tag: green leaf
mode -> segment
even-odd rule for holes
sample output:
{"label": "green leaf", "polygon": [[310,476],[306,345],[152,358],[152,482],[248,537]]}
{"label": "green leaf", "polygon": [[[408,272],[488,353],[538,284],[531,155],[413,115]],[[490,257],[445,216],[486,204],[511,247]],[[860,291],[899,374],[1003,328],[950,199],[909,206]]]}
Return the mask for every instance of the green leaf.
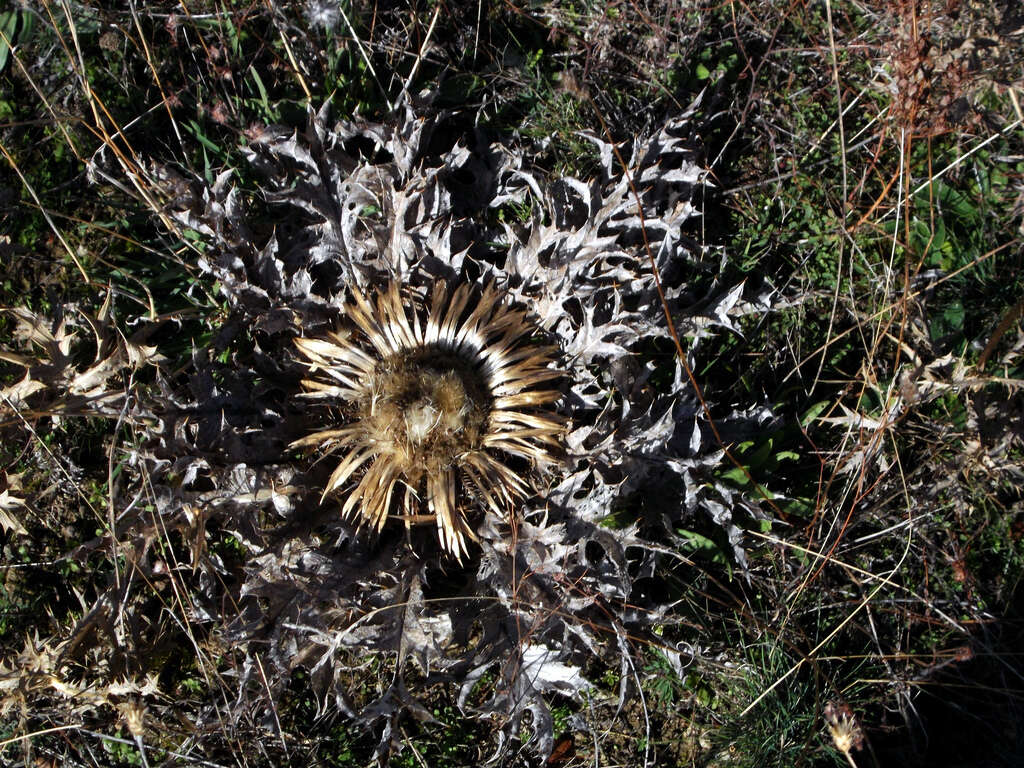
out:
{"label": "green leaf", "polygon": [[690,552],[701,555],[707,558],[712,562],[720,564],[727,564],[728,561],[720,546],[713,540],[703,535],[696,532],[683,529],[677,529],[677,534],[682,537],[685,541],[683,548]]}
{"label": "green leaf", "polygon": [[768,438],[759,446],[752,455],[747,458],[746,464],[749,468],[754,469],[762,467],[770,457],[773,447],[773,438]]}
{"label": "green leaf", "polygon": [[0,15],[0,73],[4,69],[8,60],[11,48],[15,43],[14,39],[20,13],[16,11],[8,11]]}
{"label": "green leaf", "polygon": [[269,103],[268,93],[266,88],[255,67],[250,66],[248,72],[255,84],[260,95],[260,101],[265,115],[270,116],[271,110]]}
{"label": "green leaf", "polygon": [[806,410],[800,419],[800,424],[803,428],[807,426],[817,419],[820,415],[829,405],[828,401],[819,401]]}
{"label": "green leaf", "polygon": [[962,301],[956,300],[951,303],[943,312],[943,318],[951,328],[958,331],[962,330],[966,314]]}
{"label": "green leaf", "polygon": [[747,472],[742,468],[736,467],[722,473],[721,478],[737,485],[745,485],[748,481]]}

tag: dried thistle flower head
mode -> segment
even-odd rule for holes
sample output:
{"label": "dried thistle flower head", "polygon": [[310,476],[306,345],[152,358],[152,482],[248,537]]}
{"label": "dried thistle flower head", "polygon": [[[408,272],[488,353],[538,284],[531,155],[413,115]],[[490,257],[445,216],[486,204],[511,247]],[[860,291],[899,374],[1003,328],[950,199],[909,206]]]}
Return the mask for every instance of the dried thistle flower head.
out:
{"label": "dried thistle flower head", "polygon": [[856,766],[850,753],[854,750],[859,750],[863,745],[864,737],[856,718],[847,704],[843,702],[830,702],[825,703],[824,714],[833,742],[838,750],[845,756],[850,764]]}
{"label": "dried thistle flower head", "polygon": [[535,329],[522,311],[502,302],[502,293],[493,283],[478,291],[463,283],[451,293],[441,281],[435,283],[428,306],[420,308],[397,282],[391,282],[373,298],[353,290],[354,301],[344,308],[355,328],[327,334],[326,338],[298,338],[295,343],[311,368],[311,378],[303,382],[311,396],[340,402],[344,423],[293,442],[292,447],[312,446],[344,455],[325,486],[324,497],[343,488],[360,470],[362,475],[343,503],[342,514],[381,530],[395,505],[406,524],[435,521],[442,546],[459,559],[467,552],[467,538],[475,539],[466,514],[476,504],[500,515],[529,490],[512,456],[533,466],[551,461],[561,441],[563,423],[549,408],[561,395],[556,388],[537,388],[563,375],[552,366],[552,350],[531,342]]}

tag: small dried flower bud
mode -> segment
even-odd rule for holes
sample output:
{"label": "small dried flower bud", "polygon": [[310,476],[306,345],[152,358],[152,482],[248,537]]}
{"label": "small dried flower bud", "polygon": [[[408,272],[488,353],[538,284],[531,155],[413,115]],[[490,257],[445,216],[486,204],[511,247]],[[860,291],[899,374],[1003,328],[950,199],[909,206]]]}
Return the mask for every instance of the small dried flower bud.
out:
{"label": "small dried flower bud", "polygon": [[145,707],[140,701],[133,700],[122,705],[122,713],[127,727],[132,736],[137,739],[141,739],[144,733]]}
{"label": "small dried flower bud", "polygon": [[964,662],[969,661],[974,658],[974,654],[973,649],[969,646],[962,646],[957,649],[956,650],[954,658],[957,662]]}
{"label": "small dried flower bud", "polygon": [[863,745],[863,735],[854,715],[845,702],[830,702],[825,705],[824,714],[834,744],[838,750],[848,757],[852,750],[859,750]]}

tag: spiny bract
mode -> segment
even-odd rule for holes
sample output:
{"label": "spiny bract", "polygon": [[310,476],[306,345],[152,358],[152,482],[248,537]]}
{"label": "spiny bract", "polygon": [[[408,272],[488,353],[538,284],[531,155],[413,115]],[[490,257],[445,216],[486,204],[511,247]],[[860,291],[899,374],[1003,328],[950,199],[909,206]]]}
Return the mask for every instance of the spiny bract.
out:
{"label": "spiny bract", "polygon": [[[392,280],[373,300],[356,289],[344,312],[356,327],[329,333],[325,338],[297,338],[295,343],[311,369],[312,377],[303,382],[312,397],[343,403],[344,423],[293,442],[292,447],[314,446],[345,455],[326,483],[323,497],[339,490],[364,466],[365,471],[342,505],[342,515],[353,515],[379,531],[385,526],[396,494],[401,517],[406,523],[435,521],[442,546],[460,560],[467,552],[467,539],[476,539],[468,520],[467,498],[475,500],[500,517],[515,499],[527,495],[528,487],[515,464],[517,458],[535,466],[548,464],[558,450],[563,432],[563,421],[548,409],[562,394],[554,388],[537,388],[563,376],[553,365],[553,350],[530,342],[536,330],[528,321],[525,312],[502,302],[502,292],[493,283],[478,291],[463,283],[450,294],[445,282],[435,282],[428,306],[405,308],[402,286]],[[421,513],[424,500],[428,513]]]}

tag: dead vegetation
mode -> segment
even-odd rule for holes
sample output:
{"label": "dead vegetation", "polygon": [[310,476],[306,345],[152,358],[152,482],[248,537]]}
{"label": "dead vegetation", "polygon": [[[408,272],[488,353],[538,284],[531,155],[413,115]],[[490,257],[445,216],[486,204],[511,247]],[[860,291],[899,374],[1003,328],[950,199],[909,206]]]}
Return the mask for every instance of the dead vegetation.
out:
{"label": "dead vegetation", "polygon": [[[240,7],[24,5],[0,15],[0,75],[12,92],[0,138],[14,195],[0,196],[5,256],[0,525],[5,562],[0,618],[1,749],[12,764],[273,765],[295,762],[412,765],[855,765],[964,763],[976,728],[995,718],[985,764],[1016,764],[1021,570],[1021,213],[1020,14],[1009,4],[900,1],[873,8],[847,3],[741,6],[562,3],[409,7],[318,3]],[[349,456],[324,462],[295,450],[377,417],[374,375],[347,344],[354,322],[366,335],[360,354],[392,348],[432,319],[452,345],[484,327],[456,375],[475,406],[517,428],[494,437],[488,464],[460,409],[444,428],[463,439],[425,483],[370,458],[394,449],[366,430]],[[402,401],[405,435],[434,434],[439,386],[422,384]],[[310,407],[302,392],[328,371],[327,354],[344,356],[325,408]],[[474,384],[490,364],[517,371],[505,384]],[[469,303],[499,286],[503,311]],[[419,505],[441,526],[408,526]],[[361,503],[374,535],[346,513]],[[351,303],[398,284],[389,300]]]}

